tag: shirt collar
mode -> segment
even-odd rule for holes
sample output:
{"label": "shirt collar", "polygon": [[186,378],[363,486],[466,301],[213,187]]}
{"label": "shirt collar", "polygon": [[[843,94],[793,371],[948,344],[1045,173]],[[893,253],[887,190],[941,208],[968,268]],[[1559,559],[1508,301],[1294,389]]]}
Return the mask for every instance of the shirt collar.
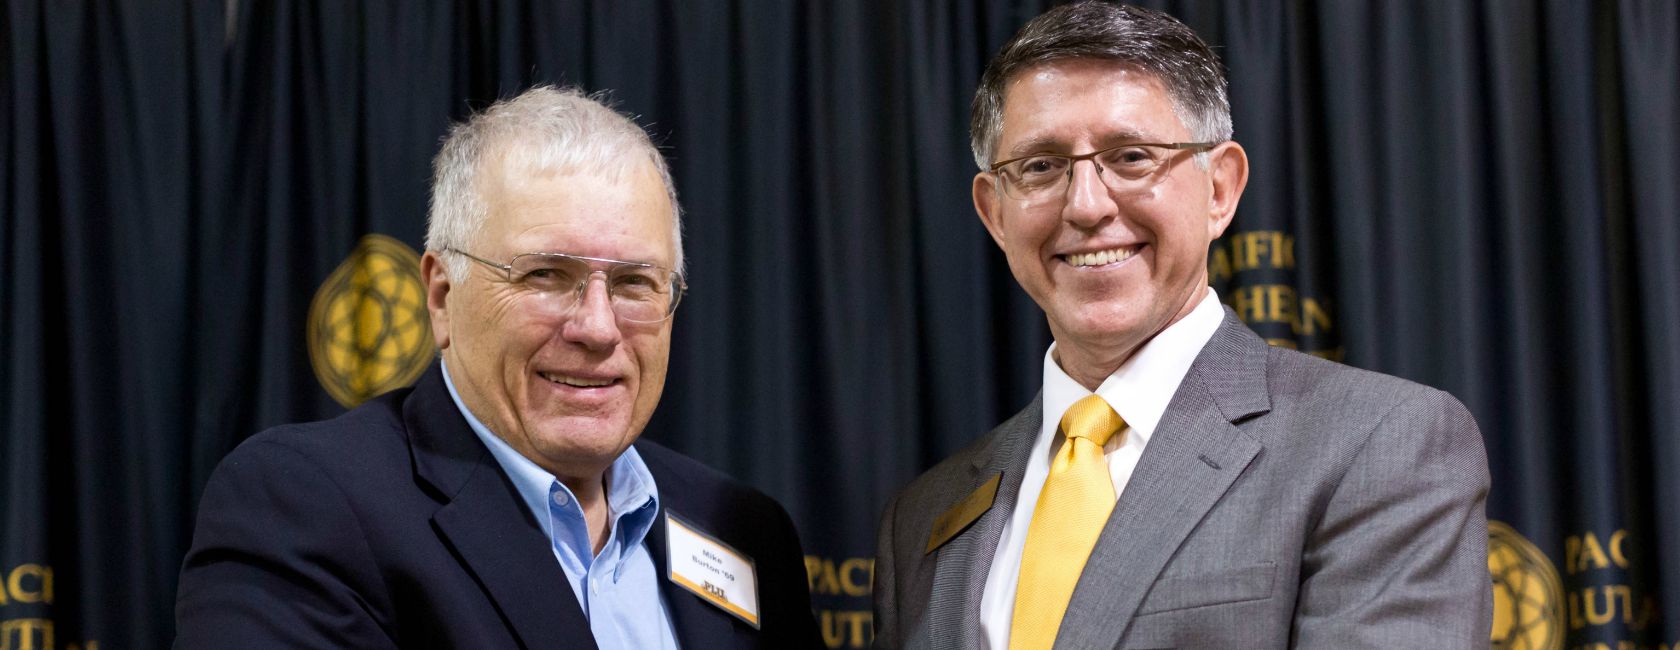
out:
{"label": "shirt collar", "polygon": [[613,520],[616,533],[627,547],[641,544],[656,520],[659,504],[657,487],[651,473],[634,447],[629,447],[614,462],[607,473],[607,494],[609,515]]}
{"label": "shirt collar", "polygon": [[[1115,409],[1135,436],[1147,443],[1195,358],[1223,322],[1223,310],[1214,289],[1210,288],[1203,299],[1183,318],[1169,326],[1147,342],[1100,385],[1095,392]],[[1062,414],[1077,401],[1093,393],[1068,375],[1055,360],[1055,345],[1054,341],[1045,354],[1043,366],[1043,428],[1053,436]]]}
{"label": "shirt collar", "polygon": [[[548,507],[551,489],[563,490],[569,499],[575,503],[575,495],[551,474],[517,451],[492,432],[464,405],[453,383],[446,363],[440,362],[443,377],[450,396],[472,430],[486,446],[513,483],[527,506],[549,539],[554,539],[553,525]],[[634,447],[629,447],[607,468],[606,477],[609,517],[617,524],[623,515],[646,512],[651,514],[629,518],[619,534],[627,545],[640,544],[653,523],[658,507],[657,487],[652,475]]]}

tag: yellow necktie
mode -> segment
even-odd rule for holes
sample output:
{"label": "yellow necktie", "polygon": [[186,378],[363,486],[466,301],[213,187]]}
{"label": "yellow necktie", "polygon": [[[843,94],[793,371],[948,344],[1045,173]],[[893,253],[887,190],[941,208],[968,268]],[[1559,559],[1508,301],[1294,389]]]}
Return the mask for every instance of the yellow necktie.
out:
{"label": "yellow necktie", "polygon": [[1125,425],[1120,417],[1100,396],[1093,394],[1073,404],[1063,416],[1060,424],[1065,440],[1052,462],[1027,533],[1021,563],[1009,642],[1010,650],[1038,650],[1051,648],[1077,581],[1117,498],[1102,450],[1107,441]]}

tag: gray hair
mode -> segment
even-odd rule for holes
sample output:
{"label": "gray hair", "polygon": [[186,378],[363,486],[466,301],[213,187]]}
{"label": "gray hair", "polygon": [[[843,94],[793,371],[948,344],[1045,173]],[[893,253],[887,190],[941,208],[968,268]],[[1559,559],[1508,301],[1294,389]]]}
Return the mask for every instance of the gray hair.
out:
{"label": "gray hair", "polygon": [[[426,238],[427,251],[468,250],[489,215],[480,177],[488,164],[497,160],[535,172],[602,171],[615,176],[634,170],[643,160],[655,165],[672,205],[672,234],[675,245],[674,269],[684,271],[680,207],[667,163],[648,135],[632,118],[611,108],[604,94],[587,95],[578,88],[538,85],[513,98],[498,101],[480,113],[452,127],[433,163],[434,172]],[[457,283],[465,279],[468,260],[456,254],[443,257],[451,279]]]}
{"label": "gray hair", "polygon": [[[990,169],[1001,132],[1006,85],[1014,74],[1039,64],[1066,59],[1109,60],[1155,76],[1167,90],[1176,115],[1197,141],[1218,142],[1230,139],[1232,132],[1226,80],[1218,56],[1188,27],[1166,13],[1125,5],[1088,1],[1056,7],[1027,22],[991,60],[983,74],[971,108],[971,145],[975,161],[982,170]],[[1199,153],[1196,162],[1206,167],[1207,154]]]}

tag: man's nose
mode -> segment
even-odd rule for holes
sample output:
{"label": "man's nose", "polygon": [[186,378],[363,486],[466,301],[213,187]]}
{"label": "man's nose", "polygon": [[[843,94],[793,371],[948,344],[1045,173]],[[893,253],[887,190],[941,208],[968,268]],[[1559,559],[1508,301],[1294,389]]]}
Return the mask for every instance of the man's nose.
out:
{"label": "man's nose", "polygon": [[1087,228],[1096,226],[1105,219],[1116,214],[1119,209],[1102,177],[1103,172],[1094,159],[1075,160],[1070,165],[1063,216],[1065,220],[1078,226]]}
{"label": "man's nose", "polygon": [[[562,335],[566,340],[580,344],[591,349],[608,348],[622,341],[622,334],[618,326],[617,317],[613,309],[605,271],[594,271],[585,280],[573,309],[562,328]],[[595,280],[598,275],[601,280],[598,290]]]}

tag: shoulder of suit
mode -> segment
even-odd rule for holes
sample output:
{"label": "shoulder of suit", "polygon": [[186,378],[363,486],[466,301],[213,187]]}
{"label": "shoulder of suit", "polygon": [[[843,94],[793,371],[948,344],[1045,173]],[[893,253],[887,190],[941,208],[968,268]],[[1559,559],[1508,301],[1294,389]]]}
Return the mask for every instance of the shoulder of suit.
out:
{"label": "shoulder of suit", "polygon": [[1000,437],[1004,435],[1006,427],[1000,425],[944,459],[925,472],[912,482],[906,491],[931,481],[936,481],[947,475],[967,475],[976,459],[984,459],[988,457]]}
{"label": "shoulder of suit", "polygon": [[[1040,403],[1036,399],[1021,411],[919,475],[896,494],[894,500],[901,512],[921,512],[929,508],[943,509],[951,504],[942,502],[950,498],[951,485],[966,485],[972,482],[975,461],[985,462],[992,457],[1001,438],[1017,428],[1028,425]],[[1034,432],[1030,435],[1036,435],[1037,426],[1033,426]]]}
{"label": "shoulder of suit", "polygon": [[1308,355],[1294,350],[1271,347],[1268,353],[1268,387],[1274,403],[1333,404],[1342,412],[1366,410],[1383,413],[1397,405],[1406,403],[1441,404],[1448,408],[1464,409],[1457,399],[1441,390],[1410,380]]}
{"label": "shoulder of suit", "polygon": [[758,489],[737,480],[693,458],[650,440],[640,439],[633,445],[654,475],[660,490],[681,489],[717,494],[732,500],[743,500],[757,504],[768,504],[780,508],[773,499]]}
{"label": "shoulder of suit", "polygon": [[409,470],[409,453],[401,406],[410,389],[400,389],[378,397],[335,417],[319,421],[280,425],[265,430],[245,440],[228,455],[227,459],[242,462],[255,462],[282,448],[305,458],[313,465],[330,474],[342,472],[375,473],[387,469],[407,474]]}
{"label": "shoulder of suit", "polygon": [[803,577],[803,570],[789,569],[797,564],[799,555],[798,533],[788,512],[778,501],[756,488],[734,479],[707,465],[662,445],[643,439],[633,445],[653,476],[659,494],[662,509],[678,515],[702,528],[706,533],[734,546],[768,566],[779,566],[784,574],[798,573]]}

